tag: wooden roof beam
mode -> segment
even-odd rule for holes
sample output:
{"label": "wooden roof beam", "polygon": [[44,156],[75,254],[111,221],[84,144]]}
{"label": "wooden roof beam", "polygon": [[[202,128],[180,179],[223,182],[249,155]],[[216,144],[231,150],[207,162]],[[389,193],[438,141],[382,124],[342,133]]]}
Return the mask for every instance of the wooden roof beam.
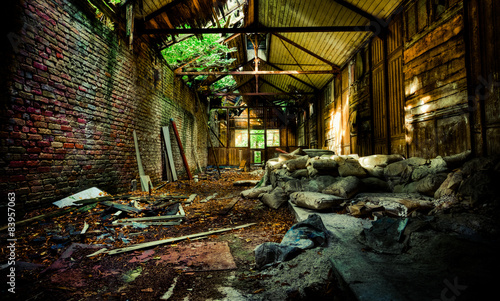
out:
{"label": "wooden roof beam", "polygon": [[[315,91],[319,89],[313,85],[310,84],[291,74],[287,76],[289,76],[294,79],[308,87],[314,90]],[[262,61],[273,68],[279,70],[284,70],[279,67],[271,63],[261,59],[261,61]]]}
{"label": "wooden roof beam", "polygon": [[292,70],[270,71],[261,70],[257,71],[179,71],[174,73],[178,76],[189,75],[292,75],[313,74],[335,74],[339,73],[335,70]]}
{"label": "wooden roof beam", "polygon": [[276,33],[272,33],[273,35],[277,37],[281,40],[286,42],[306,53],[323,62],[329,65],[334,69],[339,72],[340,72],[340,67],[337,65],[329,61],[313,52],[302,46],[287,38],[280,34]]}
{"label": "wooden roof beam", "polygon": [[[287,95],[291,96],[296,97],[293,93],[281,92],[251,92],[239,93],[227,92],[225,93],[214,93],[215,96],[268,96]],[[314,93],[309,92],[305,92],[303,93],[297,93],[295,94],[302,95],[313,95]]]}
{"label": "wooden roof beam", "polygon": [[183,0],[173,0],[172,2],[168,3],[161,8],[144,17],[144,22],[147,22],[163,13],[168,11],[178,4],[182,3],[185,1]]}
{"label": "wooden roof beam", "polygon": [[[216,82],[220,80],[229,75],[230,74],[224,74],[211,81],[207,81],[209,82],[203,84],[203,86],[210,86]],[[253,61],[254,60],[249,60],[248,62],[242,63],[238,65],[233,68],[229,69],[229,71],[234,71],[240,68],[245,66]]]}
{"label": "wooden roof beam", "polygon": [[352,4],[344,0],[333,0],[333,1],[342,6],[358,14],[372,22],[379,24],[385,24],[380,22],[382,21],[382,20],[374,16]]}
{"label": "wooden roof beam", "polygon": [[246,33],[252,34],[259,33],[268,33],[305,32],[370,32],[374,30],[362,25],[357,26],[320,26],[298,27],[256,27],[224,28],[178,28],[172,29],[168,28],[154,29],[150,29],[140,28],[138,29],[140,34],[153,35],[190,34],[223,34]]}

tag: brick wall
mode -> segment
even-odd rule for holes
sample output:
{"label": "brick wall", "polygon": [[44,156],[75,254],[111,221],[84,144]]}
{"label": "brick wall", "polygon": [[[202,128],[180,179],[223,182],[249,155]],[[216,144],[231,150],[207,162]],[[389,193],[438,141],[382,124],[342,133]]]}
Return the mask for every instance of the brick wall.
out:
{"label": "brick wall", "polygon": [[[8,59],[2,66],[2,90],[1,127],[0,187],[2,192],[12,191],[16,193],[17,205],[26,210],[47,204],[84,189],[95,186],[110,193],[127,192],[131,180],[139,177],[132,134],[134,129],[138,132],[141,157],[146,173],[156,185],[162,178],[160,127],[170,123],[170,117],[176,121],[188,161],[192,171],[196,169],[196,159],[201,166],[206,166],[207,131],[202,122],[205,108],[198,107],[193,93],[169,69],[144,40],[136,40],[133,52],[117,33],[108,29],[92,15],[86,14],[69,0],[25,0],[13,5],[9,31],[2,38],[1,56]],[[178,173],[185,173],[177,146],[172,135],[174,154]]]}

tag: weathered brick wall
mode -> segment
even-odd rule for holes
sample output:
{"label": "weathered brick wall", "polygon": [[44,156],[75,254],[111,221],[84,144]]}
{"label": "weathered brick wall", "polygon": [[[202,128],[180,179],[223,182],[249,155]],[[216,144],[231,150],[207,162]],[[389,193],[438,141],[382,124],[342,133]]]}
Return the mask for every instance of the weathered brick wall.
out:
{"label": "weathered brick wall", "polygon": [[[206,166],[206,143],[207,131],[202,122],[205,109],[197,106],[194,94],[181,82],[144,41],[137,40],[131,52],[127,43],[93,17],[85,14],[69,0],[28,0],[19,2],[16,8],[15,25],[8,33],[0,55],[9,59],[2,72],[4,76],[1,112],[1,155],[0,160],[1,192],[14,191],[20,208],[27,209],[38,207],[90,187],[96,186],[110,193],[127,191],[131,180],[138,177],[132,130],[138,133],[142,161],[146,173],[156,185],[162,178],[160,127],[170,123],[170,117],[176,121],[188,161],[192,171],[196,169],[195,157],[201,166]],[[184,172],[177,145],[172,134],[174,154],[178,173]]]}

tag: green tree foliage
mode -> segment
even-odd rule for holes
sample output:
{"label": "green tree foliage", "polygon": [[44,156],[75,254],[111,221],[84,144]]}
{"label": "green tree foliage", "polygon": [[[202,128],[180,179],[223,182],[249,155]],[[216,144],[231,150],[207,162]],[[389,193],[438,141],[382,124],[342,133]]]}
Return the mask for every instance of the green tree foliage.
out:
{"label": "green tree foliage", "polygon": [[[171,46],[162,51],[162,55],[170,66],[175,69],[192,60],[197,59],[186,67],[191,71],[225,71],[227,68],[235,59],[229,57],[229,53],[236,51],[236,48],[229,48],[225,45],[220,43],[220,36],[215,34],[204,35],[202,39],[192,37]],[[210,89],[217,91],[225,87],[232,86],[236,83],[232,76],[226,76],[225,78],[215,83]],[[194,80],[203,81],[207,75],[201,75],[194,78]],[[189,77],[184,77],[185,81]]]}

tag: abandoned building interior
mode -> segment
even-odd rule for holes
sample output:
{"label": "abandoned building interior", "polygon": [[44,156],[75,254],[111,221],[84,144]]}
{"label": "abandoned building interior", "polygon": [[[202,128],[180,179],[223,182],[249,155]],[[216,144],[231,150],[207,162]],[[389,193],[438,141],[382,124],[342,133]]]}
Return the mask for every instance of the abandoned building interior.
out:
{"label": "abandoned building interior", "polygon": [[1,83],[0,174],[2,299],[11,300],[320,300],[485,300],[496,294],[499,243],[500,109],[500,1],[489,0],[11,0],[2,5]]}

